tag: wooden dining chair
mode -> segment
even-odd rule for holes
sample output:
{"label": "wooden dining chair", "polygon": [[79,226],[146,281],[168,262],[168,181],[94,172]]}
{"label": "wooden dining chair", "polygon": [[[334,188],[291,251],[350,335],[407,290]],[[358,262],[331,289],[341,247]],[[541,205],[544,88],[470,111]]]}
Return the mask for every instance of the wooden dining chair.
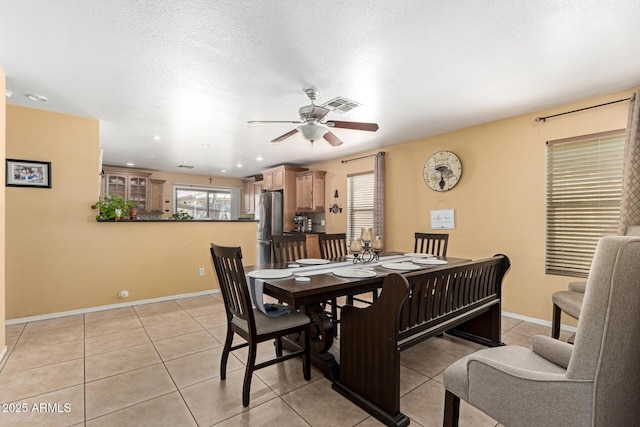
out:
{"label": "wooden dining chair", "polygon": [[346,234],[344,233],[338,233],[334,234],[319,234],[318,238],[321,256],[324,259],[332,259],[343,258],[348,254]]}
{"label": "wooden dining chair", "polygon": [[294,262],[298,259],[307,258],[306,234],[291,234],[289,235],[272,235],[273,252],[275,263],[283,263]]}
{"label": "wooden dining chair", "polygon": [[[211,243],[211,253],[219,284],[224,301],[227,318],[227,332],[221,359],[220,370],[221,381],[226,379],[226,367],[230,352],[248,346],[249,350],[246,365],[242,396],[243,406],[248,406],[249,402],[252,375],[254,371],[298,356],[303,356],[303,374],[306,381],[310,380],[310,335],[308,331],[310,323],[310,318],[304,314],[294,310],[287,314],[277,317],[268,317],[257,308],[253,309],[242,262],[241,247],[225,247]],[[276,350],[276,357],[256,364],[257,347],[259,343],[271,340],[278,340],[277,349],[282,337],[293,333],[301,333],[304,337],[304,347],[296,351],[283,355]],[[233,346],[234,334],[238,334],[245,342]]]}
{"label": "wooden dining chair", "polygon": [[446,257],[449,234],[443,233],[426,233],[416,232],[415,236],[414,253],[427,253],[436,256]]}

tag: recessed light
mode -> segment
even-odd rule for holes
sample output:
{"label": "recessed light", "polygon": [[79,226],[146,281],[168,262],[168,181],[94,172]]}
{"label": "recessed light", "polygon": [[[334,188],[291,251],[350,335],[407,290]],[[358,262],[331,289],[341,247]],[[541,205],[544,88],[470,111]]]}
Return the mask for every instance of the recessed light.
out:
{"label": "recessed light", "polygon": [[47,98],[43,96],[31,94],[26,94],[25,96],[30,99],[30,100],[39,102],[43,102],[47,101]]}
{"label": "recessed light", "polygon": [[127,166],[131,167],[136,165],[134,164],[136,163],[131,162],[127,162],[126,165]]}
{"label": "recessed light", "polygon": [[244,166],[240,163],[239,163],[235,166],[238,168],[242,168]]}
{"label": "recessed light", "polygon": [[263,159],[263,157],[259,156],[257,156],[256,159],[258,161],[262,161]]}
{"label": "recessed light", "polygon": [[154,136],[154,140],[157,141],[161,140],[160,139],[160,137],[158,136]]}
{"label": "recessed light", "polygon": [[223,169],[222,168],[221,173],[227,173],[227,170]]}
{"label": "recessed light", "polygon": [[204,148],[207,148],[211,146],[208,144],[202,144],[200,145]]}
{"label": "recessed light", "polygon": [[14,94],[10,91],[8,90],[7,89],[5,93],[7,98],[12,98],[10,97]]}

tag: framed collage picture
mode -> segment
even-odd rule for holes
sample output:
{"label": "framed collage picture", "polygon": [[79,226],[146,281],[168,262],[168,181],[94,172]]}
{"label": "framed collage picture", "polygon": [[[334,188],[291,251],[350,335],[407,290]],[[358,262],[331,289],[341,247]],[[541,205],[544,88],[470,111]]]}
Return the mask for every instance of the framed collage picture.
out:
{"label": "framed collage picture", "polygon": [[25,187],[32,187],[51,188],[51,163],[47,162],[26,160],[6,159],[6,186]]}

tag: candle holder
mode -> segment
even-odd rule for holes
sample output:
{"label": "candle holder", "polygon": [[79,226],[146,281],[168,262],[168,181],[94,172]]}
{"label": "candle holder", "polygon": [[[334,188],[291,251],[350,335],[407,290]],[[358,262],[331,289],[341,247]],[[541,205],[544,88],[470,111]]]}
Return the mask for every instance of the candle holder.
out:
{"label": "candle holder", "polygon": [[372,239],[372,232],[371,228],[361,228],[361,239],[353,239],[350,244],[350,250],[354,256],[353,260],[354,264],[360,263],[367,263],[379,260],[379,255],[382,251],[383,245],[382,237],[378,236]]}

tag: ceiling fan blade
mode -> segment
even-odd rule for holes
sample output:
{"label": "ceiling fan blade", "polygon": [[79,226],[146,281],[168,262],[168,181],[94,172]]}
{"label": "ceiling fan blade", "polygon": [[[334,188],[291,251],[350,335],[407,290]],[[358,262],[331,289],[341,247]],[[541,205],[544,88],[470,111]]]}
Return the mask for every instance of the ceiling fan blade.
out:
{"label": "ceiling fan blade", "polygon": [[334,134],[332,132],[328,132],[323,135],[323,138],[327,141],[333,146],[338,146],[344,143],[343,142],[343,141]]}
{"label": "ceiling fan blade", "polygon": [[378,124],[374,123],[352,122],[331,120],[324,123],[328,126],[336,128],[351,129],[356,130],[369,131],[373,132],[377,131],[379,127]]}
{"label": "ceiling fan blade", "polygon": [[287,138],[291,137],[292,136],[297,133],[298,133],[298,129],[294,129],[272,140],[271,142],[275,143],[276,142],[280,142]]}
{"label": "ceiling fan blade", "polygon": [[258,123],[284,123],[301,124],[305,122],[300,121],[248,121],[247,123],[251,124]]}

